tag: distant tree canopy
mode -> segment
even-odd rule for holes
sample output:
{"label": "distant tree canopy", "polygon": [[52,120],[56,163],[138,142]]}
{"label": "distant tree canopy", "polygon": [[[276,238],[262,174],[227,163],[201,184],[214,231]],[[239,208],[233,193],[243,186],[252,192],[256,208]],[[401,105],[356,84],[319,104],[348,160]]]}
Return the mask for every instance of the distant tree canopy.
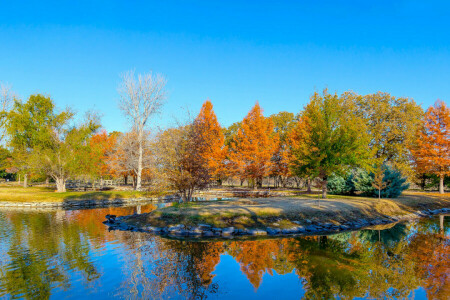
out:
{"label": "distant tree canopy", "polygon": [[[126,184],[131,175],[134,189],[141,189],[143,184],[175,191],[190,201],[195,190],[236,180],[256,189],[263,186],[263,181],[273,183],[274,187],[300,186],[304,181],[310,193],[312,182],[318,183],[324,198],[327,193],[373,195],[376,188],[382,197],[395,197],[412,182],[418,182],[424,188],[438,185],[441,193],[450,181],[450,152],[449,109],[445,103],[439,101],[424,114],[423,110],[413,99],[393,96],[380,92],[363,96],[349,91],[339,95],[327,92],[314,93],[302,110],[296,114],[284,111],[265,117],[258,102],[244,118],[225,128],[220,125],[210,100],[205,101],[198,115],[191,122],[162,130],[149,127],[149,122],[160,110],[166,98],[165,79],[159,75],[146,74],[135,76],[132,71],[123,76],[120,88],[120,107],[130,122],[130,132],[108,132],[102,129],[97,116],[88,114],[83,122],[75,122],[74,114],[70,109],[58,110],[50,97],[39,94],[32,95],[24,102],[15,97],[10,88],[0,84],[0,133],[4,146],[0,152],[0,177],[17,175],[24,179],[23,185],[27,186],[29,178],[53,178],[59,192],[65,191],[65,184],[68,179],[85,178],[124,178]],[[383,166],[383,171],[376,170],[375,166]]]}

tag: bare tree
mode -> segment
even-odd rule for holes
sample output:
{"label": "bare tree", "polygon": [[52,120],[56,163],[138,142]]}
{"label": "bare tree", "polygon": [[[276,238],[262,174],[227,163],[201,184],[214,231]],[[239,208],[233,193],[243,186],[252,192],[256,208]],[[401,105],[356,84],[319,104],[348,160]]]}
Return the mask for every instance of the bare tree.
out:
{"label": "bare tree", "polygon": [[6,130],[5,125],[7,112],[12,108],[13,103],[15,96],[13,92],[11,87],[8,85],[0,82],[0,142],[2,141],[5,135]]}
{"label": "bare tree", "polygon": [[138,164],[136,176],[136,184],[135,189],[140,191],[143,166],[145,131],[148,126],[152,116],[159,112],[166,98],[166,93],[165,89],[166,81],[162,75],[153,75],[152,73],[135,76],[134,71],[130,71],[122,74],[122,81],[119,87],[120,101],[119,106],[125,115],[132,123],[132,130],[136,135],[138,146],[137,158]]}
{"label": "bare tree", "polygon": [[[118,138],[116,147],[111,155],[109,162],[110,167],[118,174],[126,176],[132,175],[133,179],[133,187],[136,188],[136,180],[139,167],[139,145],[136,132],[128,132],[130,133],[121,134]],[[149,132],[144,132],[144,138],[142,143],[141,143],[143,151],[142,166],[142,171],[141,178],[144,178],[146,174],[151,175],[151,169],[154,159],[150,146]]]}

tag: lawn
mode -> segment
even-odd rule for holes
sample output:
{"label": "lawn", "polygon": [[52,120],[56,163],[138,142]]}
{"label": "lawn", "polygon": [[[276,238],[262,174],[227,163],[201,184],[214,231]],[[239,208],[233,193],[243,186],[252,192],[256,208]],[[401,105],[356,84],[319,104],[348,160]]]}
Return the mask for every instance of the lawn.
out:
{"label": "lawn", "polygon": [[148,197],[156,196],[154,193],[133,191],[113,191],[115,190],[107,191],[70,192],[60,193],[56,193],[53,188],[41,187],[31,187],[25,188],[17,186],[7,185],[2,185],[0,188],[0,201],[27,202],[61,202],[71,200],[102,200],[125,199]]}

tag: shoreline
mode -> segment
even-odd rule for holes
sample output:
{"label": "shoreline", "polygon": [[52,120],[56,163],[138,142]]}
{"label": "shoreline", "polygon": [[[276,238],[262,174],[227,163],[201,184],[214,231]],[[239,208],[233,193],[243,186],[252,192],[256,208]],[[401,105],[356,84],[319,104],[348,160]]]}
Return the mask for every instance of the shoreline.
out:
{"label": "shoreline", "polygon": [[132,198],[125,198],[103,199],[78,199],[66,200],[58,202],[42,201],[32,201],[28,202],[10,201],[0,201],[0,208],[21,208],[25,209],[34,208],[59,208],[68,209],[72,208],[101,207],[124,205],[143,204],[161,201],[171,201],[179,198],[174,196],[164,196],[162,197],[154,197]]}
{"label": "shoreline", "polygon": [[350,221],[340,225],[332,225],[332,220],[328,223],[313,222],[309,225],[305,226],[300,225],[296,227],[287,229],[279,230],[270,227],[257,229],[237,229],[233,227],[219,228],[215,228],[207,224],[201,224],[197,226],[187,226],[183,224],[179,224],[165,227],[141,226],[129,224],[126,220],[133,216],[106,216],[107,220],[103,222],[108,228],[108,230],[114,230],[149,233],[172,239],[192,240],[243,239],[251,239],[269,237],[289,237],[319,235],[329,235],[338,233],[355,231],[372,228],[376,230],[378,229],[373,227],[394,225],[398,223],[424,218],[429,218],[443,214],[450,214],[450,208],[443,208],[432,210],[430,209],[399,216],[386,216],[385,218],[369,219],[365,219],[358,221]]}
{"label": "shoreline", "polygon": [[314,199],[289,197],[285,198],[242,199],[197,203],[187,203],[155,210],[149,213],[119,217],[107,215],[104,224],[108,226],[110,230],[122,230],[147,232],[174,238],[230,238],[244,236],[284,236],[318,234],[328,234],[365,228],[373,226],[384,226],[398,222],[441,214],[450,214],[450,198],[446,196],[424,195],[409,194],[396,199],[373,199],[358,197],[351,197],[320,200],[320,207]]}

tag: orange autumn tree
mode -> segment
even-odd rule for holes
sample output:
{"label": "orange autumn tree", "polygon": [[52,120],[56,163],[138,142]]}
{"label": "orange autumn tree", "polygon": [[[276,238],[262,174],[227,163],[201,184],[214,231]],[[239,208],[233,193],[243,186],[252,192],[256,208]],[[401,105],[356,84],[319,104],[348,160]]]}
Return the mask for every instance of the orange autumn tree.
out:
{"label": "orange autumn tree", "polygon": [[269,175],[273,166],[272,158],[278,146],[278,140],[277,136],[273,134],[273,124],[272,120],[263,116],[262,110],[257,102],[247,115],[243,120],[234,140],[231,144],[232,148],[229,155],[235,175],[246,179],[253,184],[253,187],[262,186],[262,180],[265,176]]}
{"label": "orange autumn tree", "polygon": [[428,109],[425,115],[424,122],[422,129],[418,131],[417,136],[416,144],[414,149],[412,149],[418,172],[423,173],[435,174],[440,177],[439,189],[439,193],[444,194],[444,177],[450,175],[450,110],[443,101],[438,100],[434,105]]}
{"label": "orange autumn tree", "polygon": [[91,150],[91,162],[93,162],[94,169],[93,171],[94,175],[101,177],[106,176],[114,176],[114,171],[111,167],[110,160],[111,162],[113,152],[117,142],[117,135],[113,133],[113,134],[108,135],[106,131],[102,129],[102,131],[94,135],[90,138],[89,143]]}
{"label": "orange autumn tree", "polygon": [[227,153],[227,146],[224,145],[225,139],[222,129],[213,110],[213,106],[210,100],[206,100],[203,104],[199,114],[194,121],[194,125],[198,129],[197,131],[203,143],[201,143],[199,151],[201,156],[206,160],[208,168],[211,178],[216,179],[220,185],[226,176],[225,160]]}

